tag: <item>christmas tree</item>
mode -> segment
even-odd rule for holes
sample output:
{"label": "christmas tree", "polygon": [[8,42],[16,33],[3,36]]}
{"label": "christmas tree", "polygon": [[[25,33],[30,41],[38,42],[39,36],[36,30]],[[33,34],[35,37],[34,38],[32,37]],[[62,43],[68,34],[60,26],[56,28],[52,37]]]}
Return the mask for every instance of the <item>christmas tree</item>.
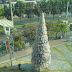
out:
{"label": "christmas tree", "polygon": [[41,68],[39,67],[46,67],[44,68],[48,67],[51,62],[51,55],[50,48],[48,40],[47,32],[45,20],[44,15],[44,14],[43,12],[40,19],[40,23],[39,23],[37,32],[34,42],[33,48],[32,51],[33,49],[32,54],[32,63],[37,71]]}

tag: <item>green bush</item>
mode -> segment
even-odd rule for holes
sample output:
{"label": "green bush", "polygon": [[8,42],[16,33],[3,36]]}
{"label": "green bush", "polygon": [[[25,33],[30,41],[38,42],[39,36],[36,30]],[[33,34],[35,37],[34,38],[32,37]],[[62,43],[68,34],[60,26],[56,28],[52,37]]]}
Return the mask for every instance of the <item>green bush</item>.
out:
{"label": "green bush", "polygon": [[36,32],[36,28],[29,28],[29,29],[24,31],[24,36],[31,40],[34,40],[37,30]]}

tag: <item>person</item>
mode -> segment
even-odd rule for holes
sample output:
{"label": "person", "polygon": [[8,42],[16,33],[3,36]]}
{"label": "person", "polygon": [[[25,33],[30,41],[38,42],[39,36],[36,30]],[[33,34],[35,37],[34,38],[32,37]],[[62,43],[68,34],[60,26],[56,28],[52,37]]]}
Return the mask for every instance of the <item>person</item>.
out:
{"label": "person", "polygon": [[61,38],[59,35],[59,40]]}
{"label": "person", "polygon": [[62,39],[62,36],[59,36],[59,39]]}
{"label": "person", "polygon": [[62,39],[62,36],[61,37]]}
{"label": "person", "polygon": [[21,68],[21,64],[18,64],[19,69],[21,69],[20,66]]}

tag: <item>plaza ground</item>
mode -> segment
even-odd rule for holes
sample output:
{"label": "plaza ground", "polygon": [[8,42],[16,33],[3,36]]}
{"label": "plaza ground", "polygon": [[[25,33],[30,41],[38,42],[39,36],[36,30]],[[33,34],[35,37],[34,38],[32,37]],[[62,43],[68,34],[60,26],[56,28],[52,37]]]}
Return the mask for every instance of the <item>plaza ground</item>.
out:
{"label": "plaza ground", "polygon": [[[67,61],[65,61],[65,58],[60,54],[53,49],[56,48],[62,52],[66,57],[67,59],[71,61],[72,59],[72,53],[67,50],[65,46],[65,44],[72,44],[69,42],[65,41],[65,39],[59,39],[57,40],[53,40],[49,41],[51,49],[51,63],[48,68],[50,70],[54,72],[55,71],[70,71],[71,69],[71,67]],[[13,62],[13,66],[19,67],[18,66],[19,63],[22,64],[26,63],[27,64],[26,62],[30,63],[31,61],[32,45],[31,47],[26,47],[26,50],[23,49],[23,50],[15,52],[14,53],[13,57],[12,57],[14,61]],[[0,64],[7,61],[11,61],[10,60],[9,54],[6,54],[6,55],[0,58]],[[24,65],[20,66],[23,68],[24,68]],[[10,65],[10,62],[7,63]]]}
{"label": "plaza ground", "polygon": [[[67,72],[65,71],[70,72],[71,68],[70,64],[66,61],[66,60],[61,54],[54,50],[54,48],[56,48],[63,53],[70,62],[72,65],[72,53],[66,49],[68,48],[65,47],[65,44],[70,44],[71,46],[71,42],[70,42],[66,39],[60,39],[56,40],[51,40],[49,41],[51,49],[51,63],[48,68],[50,70],[52,71],[50,72]],[[19,63],[23,64],[26,63],[27,64],[31,62],[31,58],[32,48],[34,46],[29,46],[31,47],[26,47],[25,51],[23,48],[21,51],[14,52],[14,54],[12,58],[13,62],[13,67],[14,65],[17,69]],[[9,67],[10,65],[10,56],[11,55],[7,54],[1,57],[0,58],[0,64],[6,63],[7,62],[6,66],[8,64]],[[2,41],[6,39],[6,36],[0,36],[1,40],[0,38],[0,41]],[[23,68],[24,68],[24,65],[20,66]],[[19,71],[18,69],[17,72]],[[71,49],[72,51],[72,48]]]}

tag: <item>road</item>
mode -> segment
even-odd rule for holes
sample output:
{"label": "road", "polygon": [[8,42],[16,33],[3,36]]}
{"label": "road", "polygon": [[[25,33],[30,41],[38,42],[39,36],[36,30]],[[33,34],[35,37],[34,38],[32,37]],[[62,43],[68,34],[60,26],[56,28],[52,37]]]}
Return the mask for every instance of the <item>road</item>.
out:
{"label": "road", "polygon": [[[18,58],[22,56],[25,56],[31,54],[32,50],[32,47],[28,47],[25,51],[24,49],[21,51],[14,52],[14,54],[13,58]],[[49,41],[51,47],[52,47],[63,42],[65,40],[62,39],[60,40],[53,40]],[[7,55],[0,57],[0,63],[6,61],[10,59],[9,56],[9,54],[5,54]],[[56,44],[55,45],[55,43],[56,43]]]}
{"label": "road", "polygon": [[[71,61],[72,64],[72,52],[70,52],[69,50],[67,50],[67,48],[65,47],[65,44],[70,44],[71,43],[65,42],[65,40],[61,39],[61,40],[52,40],[52,41],[49,41],[50,44],[50,47],[51,47],[51,64],[49,66],[48,69],[50,69],[50,70],[67,70],[68,71],[71,70],[71,67],[70,64],[67,61],[64,61],[67,60],[67,59]],[[24,60],[24,61],[31,61],[31,54],[27,55],[26,57],[21,57],[20,59],[16,59],[17,61],[23,61]],[[60,51],[65,55],[65,57],[60,54],[60,53],[54,50],[54,47],[56,48]],[[17,65],[17,63],[15,63],[13,65]],[[23,67],[25,67],[22,65]],[[71,49],[72,50],[72,48]],[[65,58],[65,57],[67,57]],[[68,58],[66,59],[66,58]]]}
{"label": "road", "polygon": [[[39,17],[29,18],[25,17],[21,19],[18,17],[14,17],[13,21],[14,19],[14,24],[21,24],[34,22],[39,22]],[[45,15],[45,18],[46,20],[51,19],[53,18],[53,15],[49,14],[50,15]],[[58,20],[59,16],[59,15],[55,15],[54,18],[57,18]],[[65,17],[65,13],[63,13],[62,15],[61,13],[61,17]]]}

